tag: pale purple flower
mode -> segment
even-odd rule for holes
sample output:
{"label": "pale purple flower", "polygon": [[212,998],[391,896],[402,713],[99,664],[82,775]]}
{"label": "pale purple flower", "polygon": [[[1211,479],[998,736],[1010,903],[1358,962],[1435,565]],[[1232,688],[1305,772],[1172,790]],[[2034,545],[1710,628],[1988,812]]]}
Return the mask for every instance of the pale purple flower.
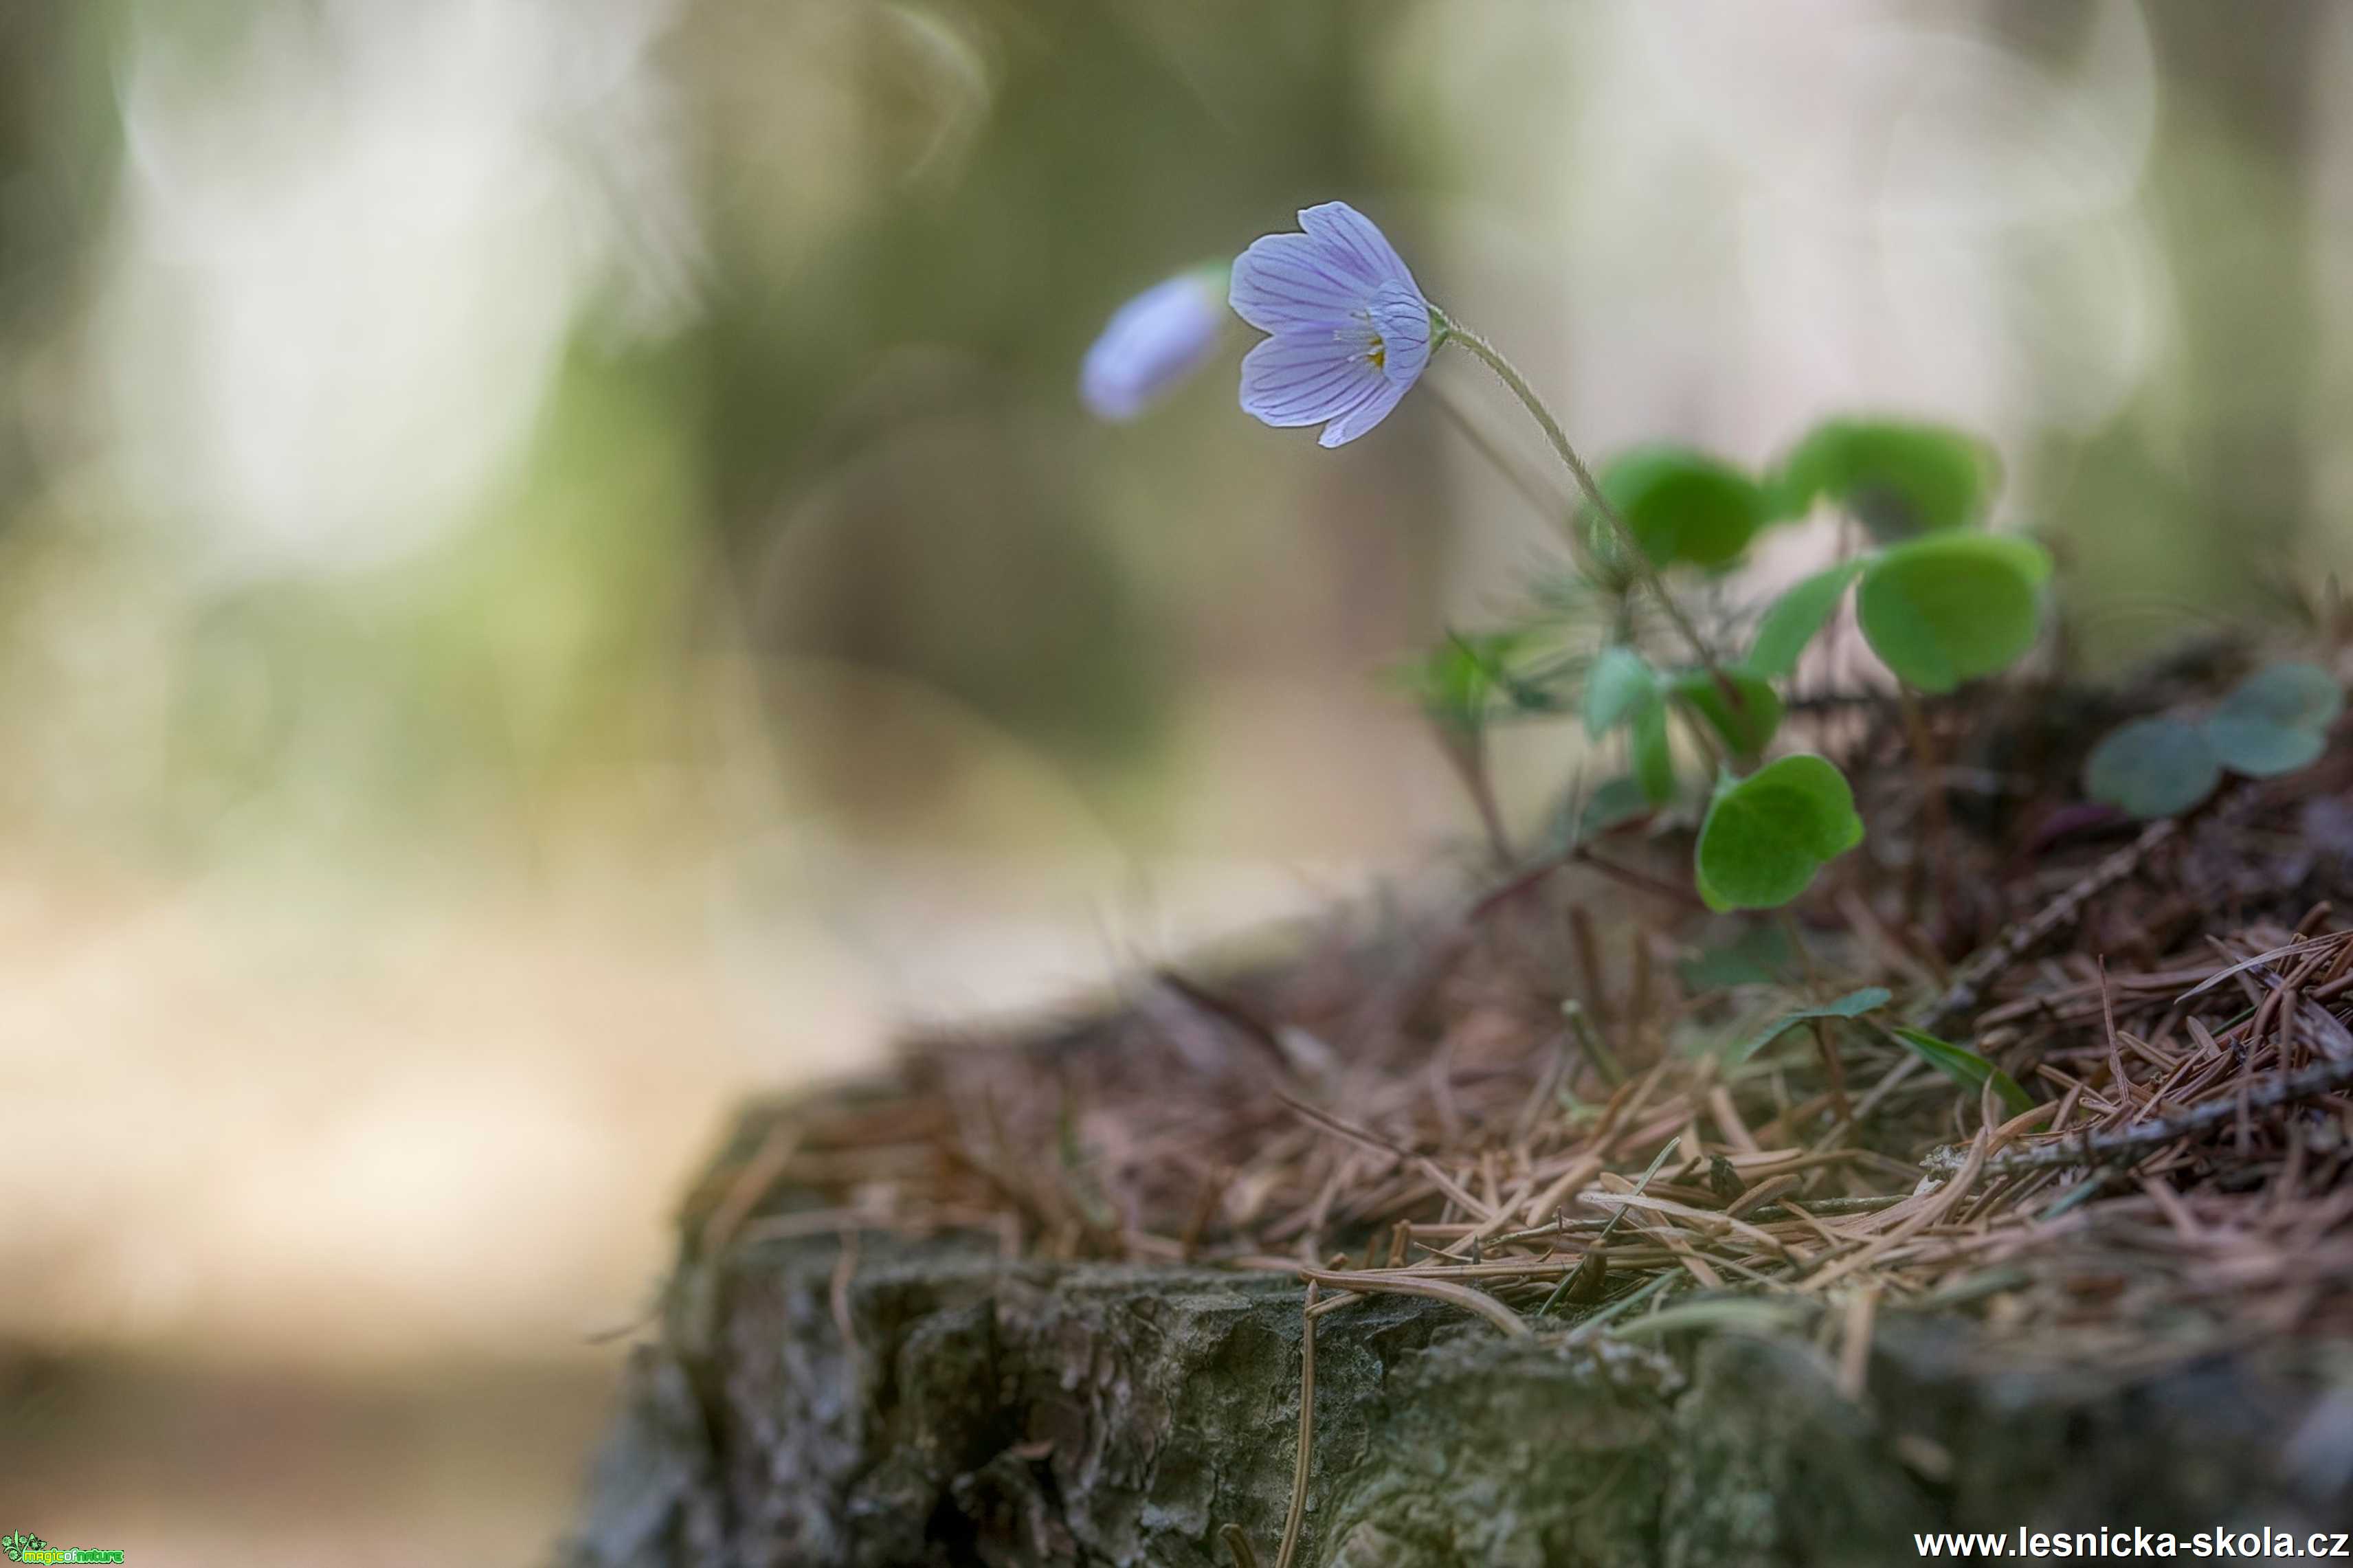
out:
{"label": "pale purple flower", "polygon": [[1320,444],[1333,447],[1362,435],[1386,416],[1423,372],[1432,347],[1434,314],[1405,264],[1375,225],[1345,203],[1333,202],[1299,212],[1302,232],[1270,235],[1256,240],[1234,264],[1229,289],[1230,305],[1248,323],[1272,335],[1250,352],[1241,365],[1241,408],[1273,426],[1324,425]]}
{"label": "pale purple flower", "polygon": [[1090,410],[1103,419],[1123,422],[1135,417],[1148,405],[1201,367],[1214,354],[1224,322],[1218,298],[1225,268],[1216,266],[1175,276],[1131,299],[1117,310],[1089,350],[1082,365],[1080,393]]}

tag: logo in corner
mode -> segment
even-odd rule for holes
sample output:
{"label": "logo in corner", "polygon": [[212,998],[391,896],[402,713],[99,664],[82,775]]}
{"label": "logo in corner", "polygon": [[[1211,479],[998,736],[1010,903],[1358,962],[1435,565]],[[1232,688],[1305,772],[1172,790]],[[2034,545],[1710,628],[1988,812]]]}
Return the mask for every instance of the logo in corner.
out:
{"label": "logo in corner", "polygon": [[121,1550],[60,1549],[52,1547],[39,1536],[26,1532],[14,1532],[0,1537],[0,1554],[9,1562],[44,1564],[120,1563],[124,1560]]}

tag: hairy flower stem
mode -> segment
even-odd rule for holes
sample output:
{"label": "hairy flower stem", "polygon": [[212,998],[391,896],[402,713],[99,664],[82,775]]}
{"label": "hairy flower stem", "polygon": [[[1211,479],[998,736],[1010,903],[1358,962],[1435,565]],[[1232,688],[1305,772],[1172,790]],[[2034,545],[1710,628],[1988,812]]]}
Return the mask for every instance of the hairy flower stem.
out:
{"label": "hairy flower stem", "polygon": [[1713,676],[1736,714],[1742,706],[1736,689],[1722,670],[1699,631],[1670,593],[1653,563],[1627,522],[1607,498],[1546,404],[1514,365],[1486,340],[1432,309],[1442,333],[1441,340],[1460,342],[1491,369],[1535,419],[1591,505],[1604,518],[1636,572],[1692,651],[1696,662]]}

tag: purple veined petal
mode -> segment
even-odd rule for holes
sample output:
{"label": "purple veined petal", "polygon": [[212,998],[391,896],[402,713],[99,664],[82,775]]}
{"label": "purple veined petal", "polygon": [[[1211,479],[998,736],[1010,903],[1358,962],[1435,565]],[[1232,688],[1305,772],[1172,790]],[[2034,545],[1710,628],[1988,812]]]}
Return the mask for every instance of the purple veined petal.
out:
{"label": "purple veined petal", "polygon": [[1273,334],[1303,328],[1338,329],[1365,309],[1372,291],[1366,282],[1342,269],[1308,236],[1290,233],[1266,236],[1253,242],[1233,265],[1229,298],[1233,310],[1252,326]]}
{"label": "purple veined petal", "polygon": [[1369,307],[1369,328],[1381,345],[1381,364],[1385,375],[1402,388],[1411,386],[1427,365],[1430,353],[1431,321],[1429,304],[1410,285],[1391,282],[1377,293]]}
{"label": "purple veined petal", "polygon": [[1366,395],[1328,423],[1319,437],[1319,445],[1327,448],[1335,447],[1359,437],[1386,418],[1409,389],[1410,382],[1384,378],[1373,385]]}
{"label": "purple veined petal", "polygon": [[1386,378],[1359,348],[1322,334],[1286,334],[1267,339],[1243,358],[1240,403],[1244,410],[1269,425],[1285,427],[1321,424],[1350,410],[1385,384]]}
{"label": "purple veined petal", "polygon": [[1360,330],[1347,336],[1314,331],[1279,334],[1257,346],[1246,359],[1254,388],[1264,393],[1282,393],[1339,368],[1355,369],[1359,363],[1373,367],[1372,341],[1369,332]]}
{"label": "purple veined petal", "polygon": [[1324,424],[1320,444],[1331,448],[1354,439],[1386,418],[1423,372],[1430,355],[1434,332],[1431,309],[1402,260],[1376,226],[1345,203],[1329,203],[1300,211],[1301,233],[1262,237],[1236,261],[1229,286],[1229,303],[1245,321],[1271,335],[1243,360],[1240,402],[1245,411],[1275,426]]}
{"label": "purple veined petal", "polygon": [[1351,353],[1335,353],[1335,343],[1273,338],[1242,361],[1242,407],[1268,424],[1320,424],[1381,377],[1367,358]]}
{"label": "purple veined petal", "polygon": [[1082,400],[1098,417],[1113,421],[1127,421],[1202,366],[1214,354],[1224,321],[1217,307],[1214,276],[1194,272],[1173,277],[1133,298],[1119,309],[1089,350],[1082,365],[1080,385]]}
{"label": "purple veined petal", "polygon": [[1417,295],[1420,293],[1409,269],[1376,225],[1349,205],[1335,201],[1300,211],[1298,216],[1303,230],[1329,256],[1355,272],[1367,285],[1399,282]]}

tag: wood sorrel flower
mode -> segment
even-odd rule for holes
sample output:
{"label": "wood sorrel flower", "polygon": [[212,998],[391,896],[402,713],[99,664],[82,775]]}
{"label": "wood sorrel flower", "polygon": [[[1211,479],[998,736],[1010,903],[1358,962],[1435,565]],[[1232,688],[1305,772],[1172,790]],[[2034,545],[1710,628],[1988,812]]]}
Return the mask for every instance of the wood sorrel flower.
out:
{"label": "wood sorrel flower", "polygon": [[1127,301],[1113,315],[1084,357],[1080,393],[1090,410],[1103,419],[1124,422],[1130,419],[1200,368],[1215,352],[1224,319],[1217,305],[1226,269],[1219,264],[1171,277]]}
{"label": "wood sorrel flower", "polygon": [[1240,407],[1272,426],[1323,425],[1321,446],[1334,447],[1366,432],[1385,417],[1418,379],[1429,361],[1435,334],[1432,310],[1398,253],[1371,222],[1345,203],[1333,202],[1299,212],[1302,232],[1270,235],[1254,241],[1234,265],[1229,294],[1233,310],[1251,325],[1272,335],[1246,355],[1241,370]]}

